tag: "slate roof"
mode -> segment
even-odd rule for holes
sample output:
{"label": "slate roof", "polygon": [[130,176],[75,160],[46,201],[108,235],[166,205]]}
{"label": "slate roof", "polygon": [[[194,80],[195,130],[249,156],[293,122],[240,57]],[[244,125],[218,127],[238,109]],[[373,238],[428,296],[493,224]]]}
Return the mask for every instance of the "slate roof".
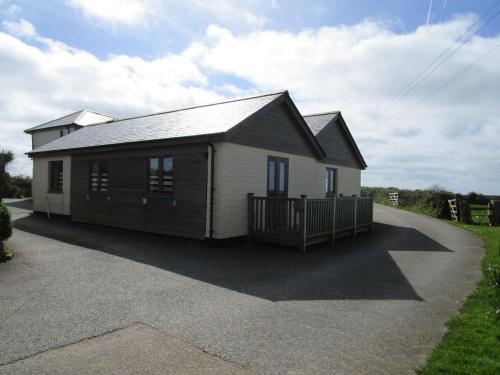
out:
{"label": "slate roof", "polygon": [[35,131],[41,130],[68,125],[74,124],[83,126],[94,123],[99,123],[111,120],[115,120],[116,118],[91,111],[84,109],[68,115],[59,118],[25,130],[26,133],[31,133]]}
{"label": "slate roof", "polygon": [[329,123],[333,120],[339,115],[340,111],[331,111],[333,112],[320,113],[316,114],[304,115],[303,117],[309,127],[315,136]]}
{"label": "slate roof", "polygon": [[[359,149],[342,116],[340,111],[333,111],[329,112],[305,115],[303,117],[308,126],[311,130],[315,137],[329,124],[338,119],[337,123],[341,128],[346,136],[363,169],[367,168],[367,165]],[[321,141],[318,142],[321,144]]]}
{"label": "slate roof", "polygon": [[207,105],[176,110],[143,116],[117,120],[105,123],[86,126],[79,130],[57,139],[30,152],[28,154],[101,146],[175,138],[224,133],[238,124],[265,106],[286,93],[286,91],[277,93]]}

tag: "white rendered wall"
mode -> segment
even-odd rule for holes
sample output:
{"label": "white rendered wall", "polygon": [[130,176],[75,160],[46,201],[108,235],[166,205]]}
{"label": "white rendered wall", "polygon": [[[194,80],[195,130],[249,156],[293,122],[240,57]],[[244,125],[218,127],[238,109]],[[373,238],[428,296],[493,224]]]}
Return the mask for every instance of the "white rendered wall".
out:
{"label": "white rendered wall", "polygon": [[[70,215],[70,191],[71,169],[71,156],[61,156],[57,157],[35,157],[33,160],[33,170],[32,191],[34,211],[47,212],[47,207],[51,213],[66,215]],[[63,186],[62,193],[49,193],[49,161],[63,160]]]}
{"label": "white rendered wall", "polygon": [[[216,142],[215,168],[214,217],[214,238],[227,238],[247,235],[247,193],[251,192],[258,196],[266,196],[267,172],[267,159],[269,155],[289,158],[289,174],[288,197],[296,197],[305,194],[310,198],[325,198],[325,169],[329,167],[337,169],[337,185],[338,193],[347,196],[360,195],[361,170],[357,169],[320,163],[314,158],[290,154],[257,148],[226,142]],[[207,191],[207,207],[209,207],[209,191]],[[210,159],[207,170],[210,176]]]}

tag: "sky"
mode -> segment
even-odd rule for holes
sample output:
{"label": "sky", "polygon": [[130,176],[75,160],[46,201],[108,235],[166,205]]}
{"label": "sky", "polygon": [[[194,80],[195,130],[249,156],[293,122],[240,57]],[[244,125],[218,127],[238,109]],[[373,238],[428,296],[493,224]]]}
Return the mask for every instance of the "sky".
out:
{"label": "sky", "polygon": [[500,195],[500,0],[373,0],[304,1],[265,0],[67,0],[23,1],[0,0],[0,147],[12,150],[17,158],[8,171],[12,174],[32,174],[32,163],[24,154],[31,149],[31,138],[22,130],[85,108],[117,117],[145,114],[287,89],[302,114],[337,110],[341,111],[368,165],[362,176],[362,185],[407,188],[427,188],[437,185],[461,194],[472,191]]}

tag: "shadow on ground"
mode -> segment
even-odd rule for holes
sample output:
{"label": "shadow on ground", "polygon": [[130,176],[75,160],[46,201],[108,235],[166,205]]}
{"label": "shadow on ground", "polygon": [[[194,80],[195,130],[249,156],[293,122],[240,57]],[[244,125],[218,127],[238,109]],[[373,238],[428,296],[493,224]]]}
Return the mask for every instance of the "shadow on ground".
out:
{"label": "shadow on ground", "polygon": [[346,238],[337,240],[334,249],[330,244],[316,245],[304,254],[295,249],[261,244],[240,243],[212,249],[202,242],[72,222],[68,218],[55,217],[49,218],[39,214],[32,214],[15,221],[15,228],[61,241],[97,250],[169,271],[221,287],[272,301],[356,299],[371,300],[421,300],[389,253],[389,251],[429,251],[448,252],[451,251],[415,229],[378,223],[374,224],[373,233],[359,235],[356,239]]}

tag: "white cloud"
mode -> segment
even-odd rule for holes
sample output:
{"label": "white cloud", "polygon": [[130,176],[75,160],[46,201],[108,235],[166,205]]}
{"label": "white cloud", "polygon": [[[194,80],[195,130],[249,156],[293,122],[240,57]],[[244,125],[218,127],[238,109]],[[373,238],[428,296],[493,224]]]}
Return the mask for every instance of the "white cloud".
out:
{"label": "white cloud", "polygon": [[41,47],[36,47],[5,33],[0,33],[0,80],[3,94],[0,98],[0,148],[12,149],[17,156],[12,168],[12,173],[31,173],[31,163],[24,153],[30,150],[31,146],[29,135],[23,134],[23,130],[52,119],[86,108],[121,117],[220,101],[225,98],[206,87],[207,78],[189,58],[182,54],[172,55],[168,54],[160,58],[151,60],[121,55],[100,59],[89,53],[46,38],[38,37],[36,42],[42,42]]}
{"label": "white cloud", "polygon": [[66,3],[75,8],[82,10],[86,17],[93,18],[109,22],[114,25],[120,24],[127,25],[147,24],[147,20],[150,15],[154,14],[158,4],[153,0],[71,0],[67,0]]}
{"label": "white cloud", "polygon": [[[144,113],[221,100],[221,92],[228,96],[239,96],[261,92],[288,89],[303,113],[341,109],[369,165],[363,177],[365,184],[426,188],[436,183],[453,190],[465,192],[473,190],[489,193],[498,193],[500,170],[500,108],[497,103],[500,81],[499,50],[483,60],[441,92],[410,113],[405,112],[434,89],[500,42],[500,37],[476,37],[400,103],[379,119],[375,116],[396,92],[447,47],[476,19],[471,16],[463,16],[449,22],[422,27],[410,33],[395,34],[388,25],[369,21],[350,26],[326,27],[294,33],[261,30],[237,35],[226,29],[215,26],[209,27],[204,38],[191,44],[182,53],[166,55],[153,60],[121,55],[100,59],[90,53],[41,36],[33,37],[38,43],[37,48],[6,33],[0,33],[0,80],[4,94],[0,98],[0,148],[8,145],[18,156],[16,171],[29,171],[30,163],[22,154],[30,149],[29,136],[21,134],[23,129],[82,108],[88,108],[120,117],[131,114]],[[211,86],[211,77],[236,76],[236,80]],[[234,82],[246,81],[244,88]],[[405,114],[396,121],[392,120],[401,113]]]}
{"label": "white cloud", "polygon": [[254,12],[252,8],[257,6],[260,2],[244,2],[232,0],[166,0],[162,1],[156,0],[66,0],[67,4],[72,7],[81,10],[86,17],[110,23],[114,26],[121,25],[126,26],[149,25],[152,20],[166,22],[180,28],[177,14],[182,13],[184,17],[202,18],[208,15],[225,24],[237,26],[263,26],[266,21],[265,17]]}
{"label": "white cloud", "polygon": [[35,37],[37,34],[35,27],[29,22],[24,19],[20,19],[18,22],[12,21],[3,21],[2,24],[4,30],[13,35],[19,37]]}
{"label": "white cloud", "polygon": [[497,192],[500,179],[500,146],[500,107],[496,104],[500,82],[500,49],[494,52],[429,100],[425,101],[414,111],[407,113],[415,104],[421,102],[433,90],[500,42],[500,37],[476,37],[402,101],[380,118],[376,116],[391,97],[455,40],[476,18],[468,15],[443,24],[425,26],[406,34],[396,34],[384,24],[367,21],[351,26],[327,27],[295,33],[271,31],[262,31],[236,35],[226,29],[214,26],[208,28],[205,40],[191,46],[198,61],[207,69],[244,79],[260,89],[270,91],[288,88],[303,113],[341,109],[350,126],[369,165],[364,180],[365,184],[390,185],[424,188],[436,183],[457,191],[479,190],[492,193]]}

